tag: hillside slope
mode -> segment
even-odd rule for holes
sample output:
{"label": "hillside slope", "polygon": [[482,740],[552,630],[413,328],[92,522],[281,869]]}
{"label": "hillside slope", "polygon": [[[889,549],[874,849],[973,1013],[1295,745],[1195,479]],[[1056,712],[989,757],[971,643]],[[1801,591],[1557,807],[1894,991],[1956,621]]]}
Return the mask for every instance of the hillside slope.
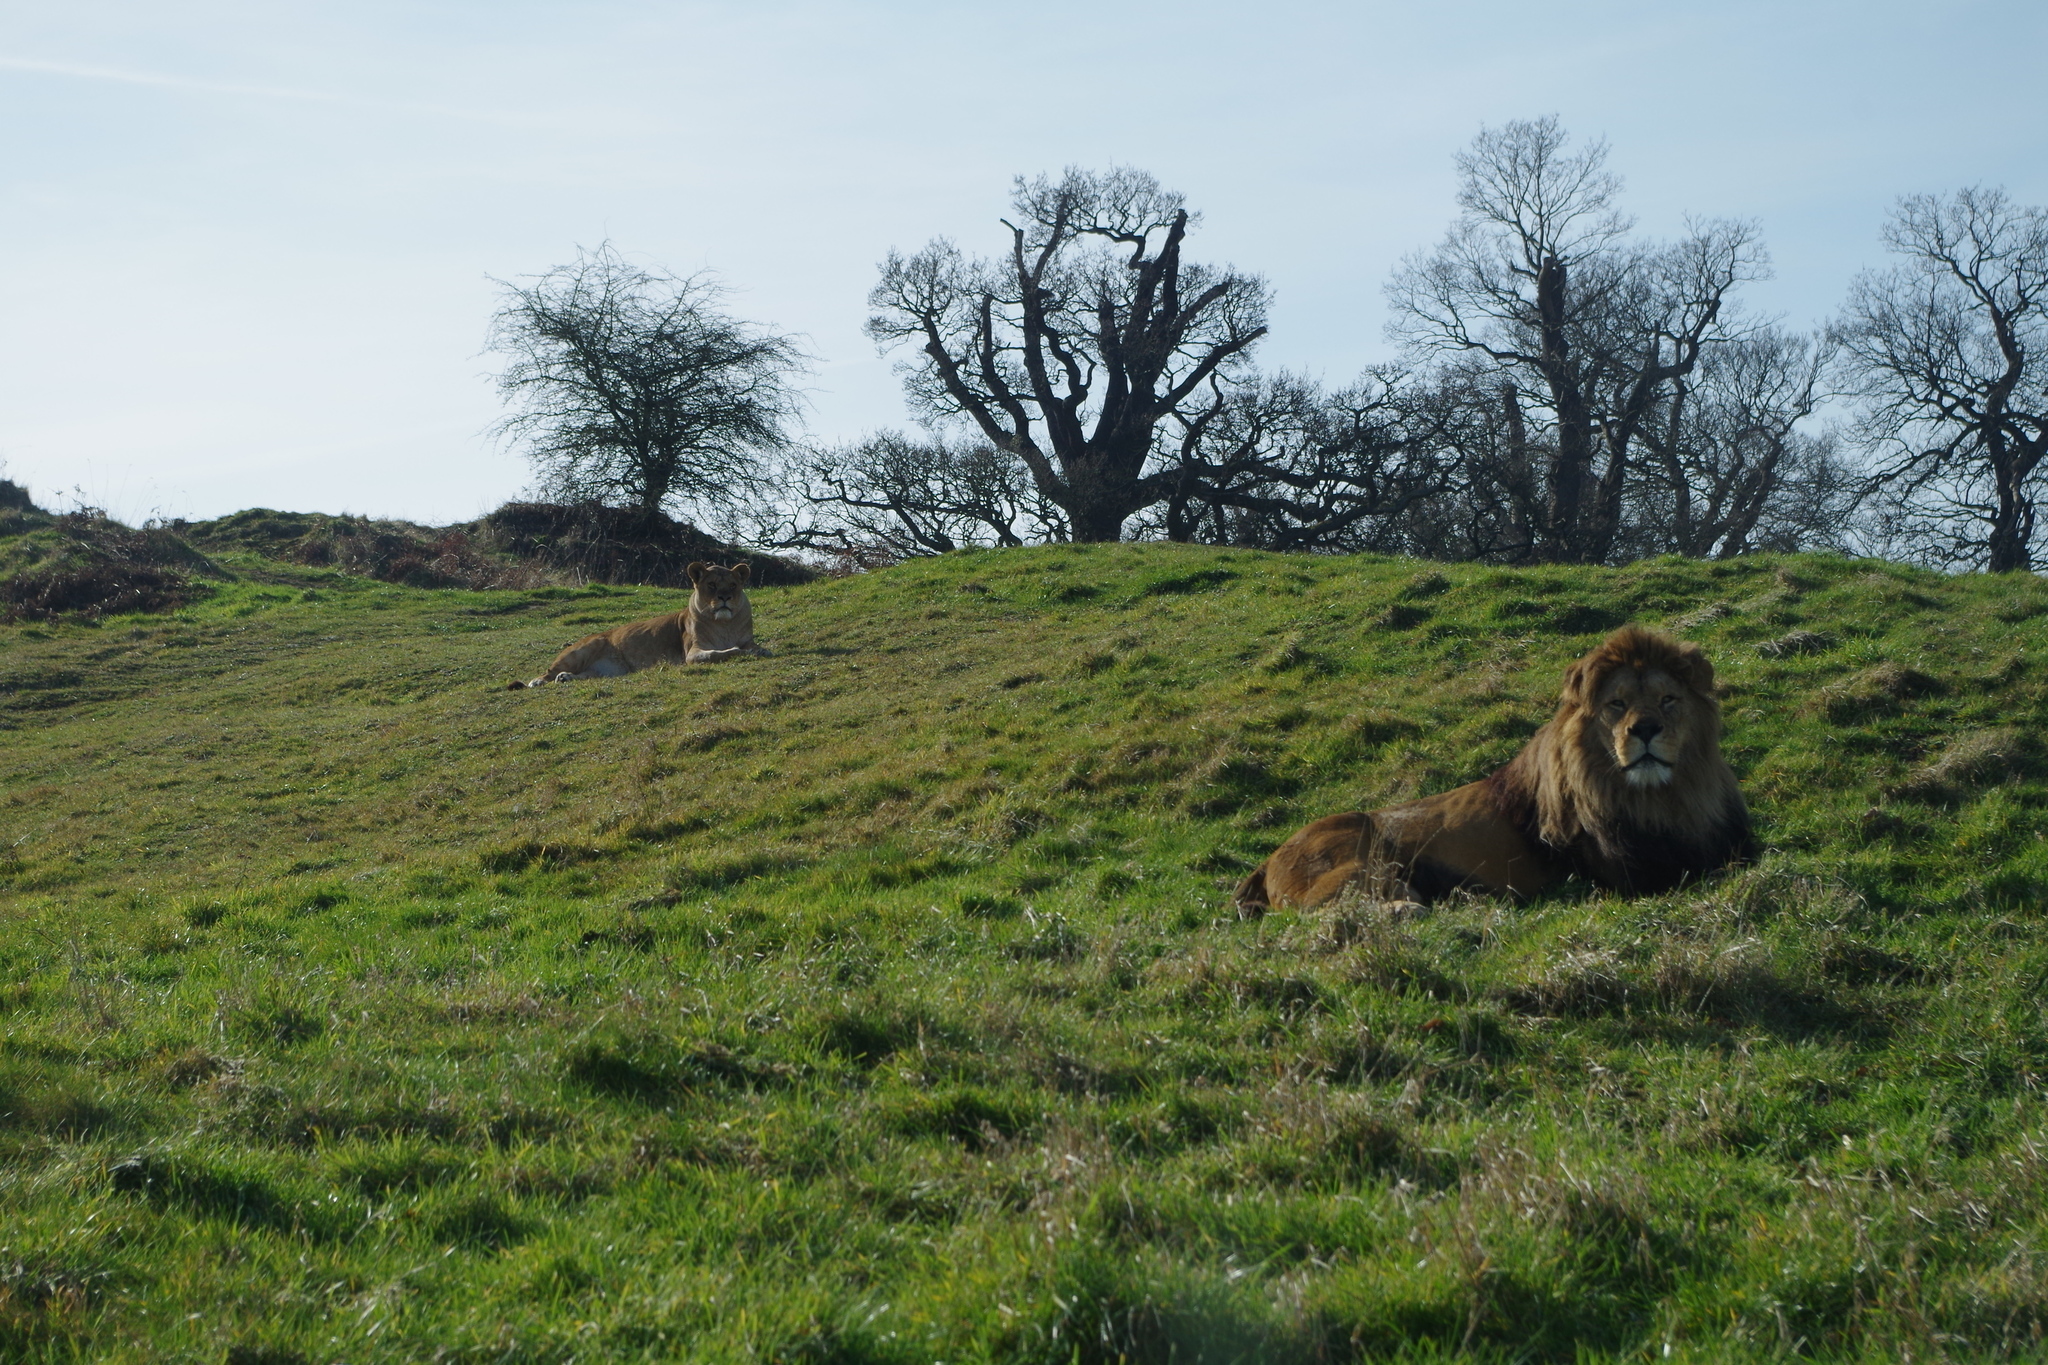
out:
{"label": "hillside slope", "polygon": [[[2027,1353],[2048,1325],[2043,1193],[2048,766],[2037,743],[2048,700],[2048,586],[1812,558],[1511,571],[1146,545],[971,553],[754,595],[768,660],[507,693],[575,634],[680,605],[664,590],[421,591],[306,569],[226,586],[172,615],[0,630],[0,1355],[276,1359],[1323,1359],[1386,1352],[1541,1359],[1612,1355]],[[1548,714],[1563,665],[1623,620],[1668,626],[1705,645],[1727,687],[1728,748],[1771,852],[1759,867],[1687,893],[1630,903],[1573,886],[1523,907],[1477,900],[1402,922],[1353,913],[1230,917],[1228,886],[1301,819],[1469,781],[1504,760]]]}

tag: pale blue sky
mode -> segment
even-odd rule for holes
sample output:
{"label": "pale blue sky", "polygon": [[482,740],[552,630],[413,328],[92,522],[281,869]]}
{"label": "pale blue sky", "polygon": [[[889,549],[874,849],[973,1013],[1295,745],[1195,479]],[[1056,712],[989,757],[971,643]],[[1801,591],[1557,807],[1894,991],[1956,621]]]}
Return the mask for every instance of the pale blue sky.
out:
{"label": "pale blue sky", "polygon": [[1897,194],[2002,182],[2024,203],[2048,203],[2048,114],[2034,72],[2048,43],[2048,4],[2033,0],[1968,3],[1286,3],[670,3],[635,0],[350,0],[0,0],[0,462],[50,504],[82,496],[123,516],[212,516],[253,504],[455,521],[515,495],[528,471],[482,435],[498,411],[481,345],[498,278],[538,272],[605,238],[649,263],[722,274],[740,314],[806,335],[819,358],[809,424],[824,439],[904,421],[894,377],[859,331],[877,260],[939,233],[993,251],[1013,174],[1122,163],[1148,168],[1206,215],[1194,255],[1265,273],[1279,296],[1265,361],[1341,378],[1388,356],[1381,286],[1401,256],[1434,243],[1454,214],[1451,158],[1483,124],[1556,112],[1575,135],[1605,137],[1644,231],[1667,235],[1689,214],[1758,219],[1778,276],[1748,293],[1754,307],[1806,327],[1827,317],[1858,267],[1879,263],[1878,223]]}

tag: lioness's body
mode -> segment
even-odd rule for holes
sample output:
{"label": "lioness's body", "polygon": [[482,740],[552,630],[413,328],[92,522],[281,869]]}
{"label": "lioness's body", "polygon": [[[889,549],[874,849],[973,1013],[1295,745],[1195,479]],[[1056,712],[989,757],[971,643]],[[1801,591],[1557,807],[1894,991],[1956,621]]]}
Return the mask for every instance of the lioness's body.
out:
{"label": "lioness's body", "polygon": [[744,589],[750,577],[750,565],[743,562],[728,568],[693,562],[688,569],[694,590],[685,617],[684,663],[720,662],[744,655],[762,655],[767,652],[755,642],[751,605]]}
{"label": "lioness's body", "polygon": [[1382,809],[1325,817],[1300,830],[1243,881],[1235,897],[1240,910],[1315,906],[1352,886],[1386,899],[1428,901],[1458,888],[1527,896],[1573,873],[1629,894],[1662,891],[1755,854],[1749,819],[1734,777],[1719,751],[1719,719],[1711,666],[1697,648],[1638,628],[1625,628],[1567,671],[1558,712],[1509,763],[1486,778],[1435,796]]}
{"label": "lioness's body", "polygon": [[654,666],[718,662],[749,654],[766,654],[753,637],[751,605],[743,588],[750,575],[750,566],[743,562],[727,568],[696,562],[687,567],[694,588],[688,605],[681,611],[618,626],[609,631],[585,637],[564,648],[541,676],[511,687],[538,687],[548,683],[619,676]]}

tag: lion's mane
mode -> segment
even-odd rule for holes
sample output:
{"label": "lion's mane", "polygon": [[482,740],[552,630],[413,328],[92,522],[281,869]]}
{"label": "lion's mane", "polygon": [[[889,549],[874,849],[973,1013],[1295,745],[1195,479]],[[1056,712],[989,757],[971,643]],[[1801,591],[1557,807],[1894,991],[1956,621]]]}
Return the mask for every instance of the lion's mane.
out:
{"label": "lion's mane", "polygon": [[[1633,625],[1619,630],[1567,670],[1557,712],[1512,761],[1488,779],[1508,807],[1527,807],[1523,820],[1536,842],[1574,871],[1605,887],[1632,893],[1657,892],[1754,854],[1749,817],[1734,774],[1720,751],[1721,717],[1712,665],[1697,646]],[[1619,669],[1645,676],[1660,672],[1678,682],[1687,714],[1682,747],[1668,781],[1658,785],[1631,784],[1616,758],[1610,732],[1602,728],[1597,703],[1602,687]]]}

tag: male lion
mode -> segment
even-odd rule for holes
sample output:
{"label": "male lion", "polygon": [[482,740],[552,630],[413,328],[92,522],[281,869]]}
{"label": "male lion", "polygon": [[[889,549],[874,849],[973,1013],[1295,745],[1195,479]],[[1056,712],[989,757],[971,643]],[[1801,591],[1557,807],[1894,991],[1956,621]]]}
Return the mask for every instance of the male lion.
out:
{"label": "male lion", "polygon": [[1434,796],[1373,811],[1324,817],[1298,831],[1245,879],[1234,897],[1241,912],[1257,913],[1271,906],[1312,907],[1355,885],[1383,898],[1429,901],[1459,887],[1526,896],[1572,873],[1624,893],[1654,893],[1756,855],[1748,814],[1732,772],[1719,752],[1720,720],[1712,667],[1697,647],[1639,627],[1624,627],[1566,671],[1558,711],[1510,762],[1486,778]]}
{"label": "male lion", "polygon": [[750,576],[750,565],[744,561],[727,568],[694,561],[686,568],[694,588],[685,610],[639,621],[586,637],[564,648],[541,677],[508,685],[513,689],[592,678],[614,677],[657,665],[719,662],[745,654],[766,655],[753,637],[751,605],[743,588]]}

